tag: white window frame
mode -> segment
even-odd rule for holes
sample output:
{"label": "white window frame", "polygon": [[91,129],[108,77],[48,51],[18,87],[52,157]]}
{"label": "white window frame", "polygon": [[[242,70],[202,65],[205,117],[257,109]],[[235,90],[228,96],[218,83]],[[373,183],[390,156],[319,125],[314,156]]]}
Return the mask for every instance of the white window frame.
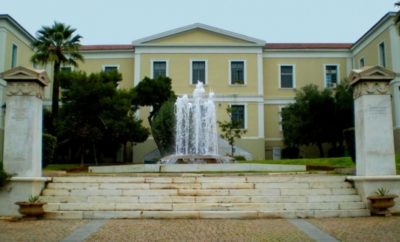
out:
{"label": "white window frame", "polygon": [[[232,86],[243,86],[247,85],[247,60],[243,59],[231,59],[229,60],[228,75],[229,75],[228,84]],[[244,70],[243,71],[243,78],[244,76],[243,84],[232,83],[232,79],[231,66],[232,62],[243,62],[243,66]]]}
{"label": "white window frame", "polygon": [[61,65],[60,70],[60,72],[62,68],[71,68],[71,72],[75,70],[73,69],[75,69],[73,65]]}
{"label": "white window frame", "polygon": [[166,59],[152,59],[150,62],[151,75],[150,75],[153,80],[154,76],[154,62],[165,62],[166,64],[166,76],[169,77],[169,61]]}
{"label": "white window frame", "polygon": [[[13,68],[18,66],[18,58],[19,46],[14,42],[12,42],[11,49],[11,58],[10,67]],[[14,57],[14,55],[14,47],[16,47],[16,52]],[[13,67],[13,63],[15,60],[15,65]],[[15,56],[15,59],[14,58]]]}
{"label": "white window frame", "polygon": [[[294,64],[279,64],[278,67],[278,78],[279,82],[278,84],[280,89],[295,89],[296,87],[296,65]],[[292,87],[282,87],[281,84],[281,67],[283,66],[292,66],[293,72],[293,83]]]}
{"label": "white window frame", "polygon": [[248,129],[248,117],[247,119],[248,115],[248,106],[247,108],[248,104],[246,103],[230,103],[229,105],[230,109],[233,105],[240,106],[244,106],[244,128],[241,129]]}
{"label": "white window frame", "polygon": [[193,70],[193,62],[201,62],[199,61],[205,62],[205,83],[202,84],[207,85],[208,83],[208,60],[206,59],[191,59],[190,62],[190,66],[189,79],[190,85],[196,85],[196,83],[194,83],[192,72]]}
{"label": "white window frame", "polygon": [[118,72],[120,72],[120,65],[118,64],[106,64],[102,65],[102,71],[105,71],[106,67],[116,67]]}
{"label": "white window frame", "polygon": [[[359,68],[363,68],[365,65],[365,57],[363,56],[364,57],[360,57],[358,63]],[[363,62],[363,66],[361,66],[361,60]]]}
{"label": "white window frame", "polygon": [[[327,88],[335,88],[336,86],[336,85],[340,84],[340,76],[341,78],[340,71],[340,64],[334,63],[336,64],[325,64],[323,65],[324,81],[324,87]],[[336,84],[331,87],[328,87],[327,84],[326,73],[327,75],[326,71],[326,67],[328,66],[336,66],[337,68],[337,79]]]}
{"label": "white window frame", "polygon": [[[378,43],[378,61],[379,65],[386,68],[388,63],[387,62],[387,56],[386,45],[385,41],[382,41]],[[383,43],[383,48],[384,60],[382,60],[381,50],[381,46]],[[386,65],[383,65],[384,64]]]}

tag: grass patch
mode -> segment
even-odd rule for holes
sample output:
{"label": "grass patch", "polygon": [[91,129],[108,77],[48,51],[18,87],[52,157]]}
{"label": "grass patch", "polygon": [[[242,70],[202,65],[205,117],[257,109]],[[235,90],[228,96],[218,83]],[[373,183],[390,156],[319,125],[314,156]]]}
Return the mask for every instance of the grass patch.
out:
{"label": "grass patch", "polygon": [[301,165],[322,166],[344,167],[355,167],[355,165],[352,161],[350,157],[341,157],[337,158],[321,158],[309,159],[311,158],[305,159],[295,159],[273,160],[268,160],[246,161],[238,161],[241,163],[245,163],[266,164],[271,164],[292,165]]}
{"label": "grass patch", "polygon": [[77,169],[81,168],[82,167],[78,164],[50,164],[44,168],[44,171],[65,171]]}

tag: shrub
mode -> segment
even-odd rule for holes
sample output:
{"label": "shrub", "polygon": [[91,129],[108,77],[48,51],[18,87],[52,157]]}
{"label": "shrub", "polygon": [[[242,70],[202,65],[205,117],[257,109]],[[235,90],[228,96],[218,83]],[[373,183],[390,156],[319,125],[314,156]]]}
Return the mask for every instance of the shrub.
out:
{"label": "shrub", "polygon": [[235,156],[234,155],[234,159],[237,161],[243,161],[247,159],[243,156],[239,155]]}
{"label": "shrub", "polygon": [[10,174],[6,173],[3,169],[3,164],[4,163],[0,162],[0,188],[4,186],[8,181],[8,180],[11,176]]}
{"label": "shrub", "polygon": [[347,151],[351,157],[353,162],[355,163],[356,159],[355,154],[356,153],[355,148],[355,132],[354,128],[350,128],[343,130],[343,134],[346,146],[345,144]]}
{"label": "shrub", "polygon": [[282,150],[282,154],[281,152],[282,159],[294,159],[299,158],[299,148],[295,147],[287,147],[283,149]]}
{"label": "shrub", "polygon": [[43,166],[45,166],[52,163],[53,161],[54,156],[54,152],[56,147],[57,142],[57,138],[55,136],[45,133],[43,135],[43,139],[42,143],[43,143],[42,151]]}

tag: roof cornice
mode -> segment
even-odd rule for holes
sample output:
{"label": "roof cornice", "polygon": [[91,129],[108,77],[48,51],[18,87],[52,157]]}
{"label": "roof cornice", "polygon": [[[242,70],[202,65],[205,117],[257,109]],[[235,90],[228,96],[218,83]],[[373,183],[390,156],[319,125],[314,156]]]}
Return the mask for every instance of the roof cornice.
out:
{"label": "roof cornice", "polygon": [[15,27],[22,33],[32,42],[36,40],[34,36],[32,35],[23,27],[14,19],[9,15],[7,14],[0,14],[0,20],[5,20],[9,22],[9,23]]}
{"label": "roof cornice", "polygon": [[[258,46],[262,47],[265,45],[265,41],[244,35],[229,31],[211,26],[200,23],[193,23],[195,24],[188,25],[183,27],[177,28],[157,34],[153,35],[133,41],[132,44],[135,46],[154,46],[156,45],[147,44],[145,43],[150,41],[159,39],[180,33],[181,33],[196,29],[201,29],[227,36],[239,39],[250,42],[248,46]],[[253,44],[250,43],[255,43]]]}

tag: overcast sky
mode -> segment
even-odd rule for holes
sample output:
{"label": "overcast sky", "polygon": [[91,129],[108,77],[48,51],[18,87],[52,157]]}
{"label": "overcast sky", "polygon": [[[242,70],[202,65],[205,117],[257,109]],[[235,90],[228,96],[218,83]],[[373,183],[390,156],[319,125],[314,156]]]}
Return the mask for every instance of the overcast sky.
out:
{"label": "overcast sky", "polygon": [[82,44],[128,44],[135,40],[175,28],[184,26],[198,22],[257,38],[270,42],[354,42],[388,12],[397,10],[394,6],[395,0],[139,0],[13,0],[0,0],[0,14],[9,14],[33,35],[44,25],[51,25],[55,21],[63,22],[77,29],[77,33],[83,36]]}

